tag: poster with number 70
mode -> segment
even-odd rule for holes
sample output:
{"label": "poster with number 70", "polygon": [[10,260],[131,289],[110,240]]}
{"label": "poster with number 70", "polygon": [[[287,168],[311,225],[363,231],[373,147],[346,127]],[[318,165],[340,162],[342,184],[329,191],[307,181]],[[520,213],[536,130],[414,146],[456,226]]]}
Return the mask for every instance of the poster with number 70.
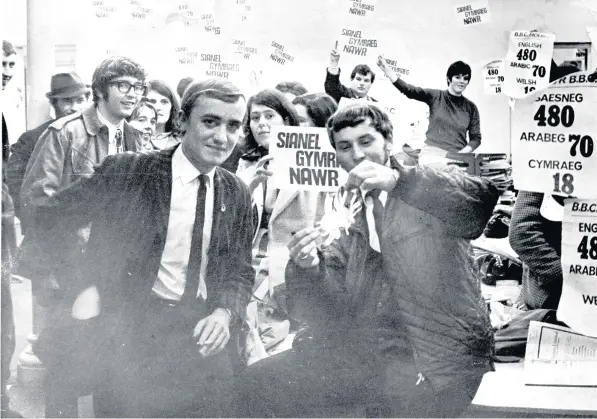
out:
{"label": "poster with number 70", "polygon": [[515,189],[588,199],[597,198],[597,115],[597,81],[589,81],[589,72],[578,72],[566,76],[550,84],[547,89],[535,92],[515,102],[512,114],[511,148],[512,154],[512,172]]}

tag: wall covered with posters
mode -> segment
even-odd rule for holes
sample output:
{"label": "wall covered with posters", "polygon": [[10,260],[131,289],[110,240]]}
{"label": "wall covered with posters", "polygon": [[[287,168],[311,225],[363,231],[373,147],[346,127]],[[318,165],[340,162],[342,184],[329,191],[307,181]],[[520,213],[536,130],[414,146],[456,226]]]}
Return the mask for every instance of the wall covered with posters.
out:
{"label": "wall covered with posters", "polygon": [[[126,54],[144,63],[151,78],[162,78],[175,85],[182,76],[202,77],[215,76],[226,77],[237,82],[249,93],[284,80],[300,80],[312,91],[321,91],[331,48],[337,40],[341,51],[341,79],[348,84],[350,71],[355,64],[366,63],[376,69],[377,77],[370,94],[394,112],[394,120],[398,123],[396,141],[400,146],[412,133],[412,123],[425,120],[426,105],[406,99],[384,77],[375,64],[378,54],[383,53],[407,82],[424,87],[446,88],[446,68],[457,59],[469,63],[473,70],[472,80],[465,95],[477,104],[480,112],[483,138],[480,152],[509,152],[510,118],[507,96],[484,93],[482,67],[491,61],[505,58],[510,30],[544,29],[556,34],[556,42],[589,42],[586,28],[597,24],[583,0],[474,0],[468,4],[460,0],[187,0],[29,0],[30,7],[37,8],[29,22],[30,41],[53,51],[64,51],[64,45],[71,45],[72,61],[61,59],[62,67],[74,66],[84,78],[90,79],[94,67],[108,54]],[[48,80],[39,93],[45,90],[57,65],[48,64],[37,70],[38,80]],[[38,106],[31,109],[33,119],[40,119],[42,99],[38,97]]]}

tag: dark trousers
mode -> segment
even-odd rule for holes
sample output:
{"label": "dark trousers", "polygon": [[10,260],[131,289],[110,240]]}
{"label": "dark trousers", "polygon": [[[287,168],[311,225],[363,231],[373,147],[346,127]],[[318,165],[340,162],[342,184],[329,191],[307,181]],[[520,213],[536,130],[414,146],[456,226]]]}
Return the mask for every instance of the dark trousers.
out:
{"label": "dark trousers", "polygon": [[127,336],[123,336],[115,351],[106,379],[94,393],[95,417],[227,417],[236,414],[231,400],[233,374],[229,352],[225,350],[215,355],[205,358],[199,354],[199,347],[191,336],[196,323],[208,314],[205,307],[172,306],[153,300],[148,309]]}
{"label": "dark trousers", "polygon": [[338,344],[326,340],[308,339],[296,345],[293,349],[263,360],[249,367],[242,375],[237,393],[240,417],[335,417],[358,414],[363,415],[363,407],[368,415],[384,417],[454,417],[462,413],[470,404],[480,383],[482,375],[458,379],[447,390],[435,391],[428,379],[417,384],[418,373],[412,357],[403,353],[379,354],[377,348],[357,342]]}
{"label": "dark trousers", "polygon": [[11,376],[10,367],[11,360],[15,349],[15,327],[11,293],[10,284],[10,273],[3,268],[1,283],[1,336],[1,407],[3,411],[9,409],[9,398],[7,394],[7,383]]}

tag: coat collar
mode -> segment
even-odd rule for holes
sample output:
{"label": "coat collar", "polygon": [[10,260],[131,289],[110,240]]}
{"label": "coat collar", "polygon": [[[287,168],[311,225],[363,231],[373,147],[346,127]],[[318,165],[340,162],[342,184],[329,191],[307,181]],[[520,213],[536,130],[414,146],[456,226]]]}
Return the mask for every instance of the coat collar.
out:
{"label": "coat collar", "polygon": [[[82,117],[87,133],[91,136],[97,136],[102,128],[107,132],[107,128],[100,120],[98,114],[97,106],[90,106],[90,107],[82,111]],[[125,147],[126,151],[138,151],[140,146],[140,139],[141,133],[136,130],[125,121],[123,123],[123,132],[125,143]],[[107,143],[106,146],[106,155],[107,153]]]}

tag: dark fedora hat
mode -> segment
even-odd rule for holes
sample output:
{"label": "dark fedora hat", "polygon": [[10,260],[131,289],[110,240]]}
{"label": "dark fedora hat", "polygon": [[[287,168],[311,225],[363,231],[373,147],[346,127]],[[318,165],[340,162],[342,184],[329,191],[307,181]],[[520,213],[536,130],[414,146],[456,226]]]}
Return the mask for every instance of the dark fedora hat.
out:
{"label": "dark fedora hat", "polygon": [[84,94],[90,93],[91,90],[89,85],[84,84],[79,76],[76,72],[69,72],[65,73],[59,73],[52,76],[51,81],[51,91],[46,94],[47,97],[51,99],[56,98],[65,98],[78,96]]}

